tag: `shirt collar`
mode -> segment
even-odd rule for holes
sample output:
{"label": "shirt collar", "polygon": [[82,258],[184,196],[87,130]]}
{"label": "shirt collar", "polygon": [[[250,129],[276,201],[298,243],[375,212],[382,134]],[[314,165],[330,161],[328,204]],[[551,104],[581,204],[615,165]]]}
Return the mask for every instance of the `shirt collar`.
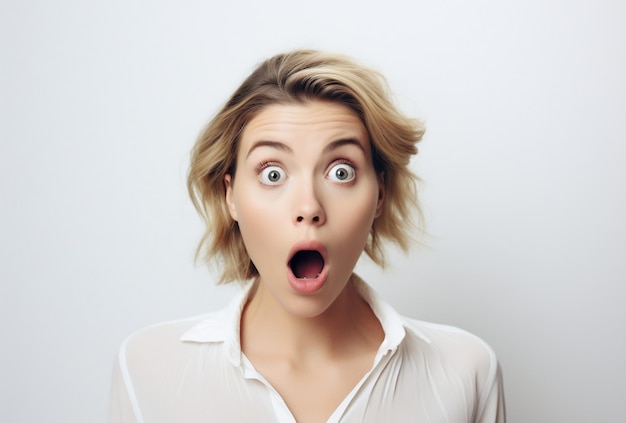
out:
{"label": "shirt collar", "polygon": [[[242,357],[240,339],[240,322],[243,309],[249,297],[253,283],[249,283],[241,292],[236,295],[226,308],[211,314],[182,335],[180,339],[184,342],[207,343],[224,343],[226,355],[234,366],[241,366]],[[380,298],[378,294],[355,274],[353,280],[365,301],[369,304],[382,326],[385,336],[377,355],[383,355],[390,351],[395,351],[405,337],[405,319],[396,312],[393,308]],[[428,342],[428,340],[421,333],[416,334]]]}
{"label": "shirt collar", "polygon": [[241,314],[250,294],[250,290],[253,284],[249,283],[237,294],[225,308],[209,315],[182,335],[180,339],[184,342],[207,343],[224,343],[226,348],[225,353],[234,366],[239,366],[241,361],[240,326]]}

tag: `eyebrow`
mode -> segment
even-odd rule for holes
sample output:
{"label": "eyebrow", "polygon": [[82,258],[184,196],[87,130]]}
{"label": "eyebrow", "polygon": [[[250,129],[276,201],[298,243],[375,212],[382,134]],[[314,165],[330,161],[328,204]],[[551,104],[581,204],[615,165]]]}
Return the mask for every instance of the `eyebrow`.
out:
{"label": "eyebrow", "polygon": [[354,138],[347,138],[345,139],[341,139],[334,141],[330,143],[324,148],[323,152],[326,153],[337,149],[345,145],[353,145],[357,147],[365,153],[365,149],[359,140]]}
{"label": "eyebrow", "polygon": [[[246,158],[248,158],[253,151],[257,148],[262,147],[269,147],[273,148],[290,153],[293,153],[293,150],[287,145],[281,142],[277,141],[261,140],[254,143],[251,147],[247,153]],[[354,138],[347,138],[334,141],[325,146],[322,153],[327,153],[337,149],[345,145],[353,145],[357,147],[365,153],[365,150],[361,142]]]}
{"label": "eyebrow", "polygon": [[265,140],[261,140],[254,143],[248,151],[246,157],[247,159],[253,151],[257,148],[262,147],[270,147],[287,152],[291,153],[293,152],[291,148],[282,142]]}

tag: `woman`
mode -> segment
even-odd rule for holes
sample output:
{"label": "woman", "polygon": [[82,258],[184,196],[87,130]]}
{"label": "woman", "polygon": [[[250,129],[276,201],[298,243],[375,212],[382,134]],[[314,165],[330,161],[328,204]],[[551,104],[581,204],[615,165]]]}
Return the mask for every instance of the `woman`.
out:
{"label": "woman", "polygon": [[352,272],[363,250],[377,263],[384,264],[381,241],[387,240],[407,249],[412,217],[418,210],[415,179],[407,165],[424,131],[420,123],[403,116],[391,103],[380,75],[343,57],[312,51],[296,51],[269,58],[251,74],[204,130],[194,146],[188,182],[191,198],[208,225],[198,252],[222,267],[221,282],[248,281],[240,295],[223,311],[144,329],[128,338],[122,346],[114,377],[111,422],[496,422],[505,421],[501,379],[495,354],[482,340],[459,329],[417,321],[400,316]]}

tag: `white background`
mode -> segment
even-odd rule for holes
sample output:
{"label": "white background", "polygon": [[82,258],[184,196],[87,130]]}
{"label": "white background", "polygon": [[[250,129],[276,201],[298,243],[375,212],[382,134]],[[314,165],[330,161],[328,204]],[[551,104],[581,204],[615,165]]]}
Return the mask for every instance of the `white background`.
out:
{"label": "white background", "polygon": [[228,301],[234,288],[218,288],[204,266],[194,267],[192,257],[202,227],[187,198],[185,188],[188,153],[201,126],[260,60],[285,49],[308,47],[343,52],[385,73],[403,111],[426,120],[429,129],[413,166],[425,181],[422,193],[429,234],[407,257],[392,249],[389,269],[383,273],[365,261],[360,273],[403,313],[423,319],[461,326],[481,336],[495,348],[504,369],[509,422],[609,422],[623,419],[626,342],[625,328],[626,174],[624,167],[626,132],[626,3],[615,0],[481,1],[317,1],[313,2],[105,1],[3,2],[0,7],[0,283],[0,420],[4,422],[105,422],[111,365],[121,340],[130,332],[152,323],[213,310]]}

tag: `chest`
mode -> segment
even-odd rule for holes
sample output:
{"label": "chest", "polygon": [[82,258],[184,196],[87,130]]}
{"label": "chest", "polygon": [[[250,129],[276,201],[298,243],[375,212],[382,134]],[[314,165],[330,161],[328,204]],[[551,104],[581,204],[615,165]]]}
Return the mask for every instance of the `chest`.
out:
{"label": "chest", "polygon": [[276,422],[293,423],[325,422],[330,423],[377,423],[381,422],[468,423],[473,421],[477,402],[473,381],[459,376],[445,369],[424,361],[409,359],[399,352],[395,355],[390,353],[372,367],[371,362],[346,364],[344,368],[319,369],[316,373],[275,373],[272,381],[253,372],[260,380],[266,388],[276,414]]}
{"label": "chest", "polygon": [[429,423],[441,422],[458,423],[472,422],[476,395],[469,384],[454,376],[443,378],[425,363],[420,366],[399,356],[384,356],[378,364],[363,375],[361,365],[350,369],[335,369],[289,376],[276,374],[272,383],[250,366],[236,367],[229,363],[217,366],[215,361],[187,362],[179,369],[172,370],[172,378],[155,384],[151,392],[144,392],[139,401],[146,422],[161,422],[184,421],[189,423],[218,421],[223,422],[261,421],[266,422],[295,423],[321,422],[336,423],[424,422]]}
{"label": "chest", "polygon": [[372,369],[373,356],[365,355],[346,360],[305,368],[290,365],[273,361],[255,363],[255,369],[259,371],[272,393],[280,398],[275,398],[276,408],[285,407],[298,423],[305,423],[326,422],[332,420],[332,416],[339,414],[344,404],[349,402],[354,393],[366,380]]}
{"label": "chest", "polygon": [[220,346],[207,344],[180,360],[174,360],[164,367],[166,375],[151,386],[151,390],[141,390],[138,400],[146,422],[161,422],[184,421],[188,423],[217,421],[226,422],[258,421],[288,423],[326,422],[331,423],[425,422],[430,423],[440,422],[461,423],[473,421],[475,409],[478,402],[475,382],[443,364],[405,351],[401,348],[394,353],[387,353],[372,366],[371,358],[328,367],[311,372],[295,372],[287,366],[267,363],[273,370],[266,377],[244,357],[239,367],[226,358]]}

